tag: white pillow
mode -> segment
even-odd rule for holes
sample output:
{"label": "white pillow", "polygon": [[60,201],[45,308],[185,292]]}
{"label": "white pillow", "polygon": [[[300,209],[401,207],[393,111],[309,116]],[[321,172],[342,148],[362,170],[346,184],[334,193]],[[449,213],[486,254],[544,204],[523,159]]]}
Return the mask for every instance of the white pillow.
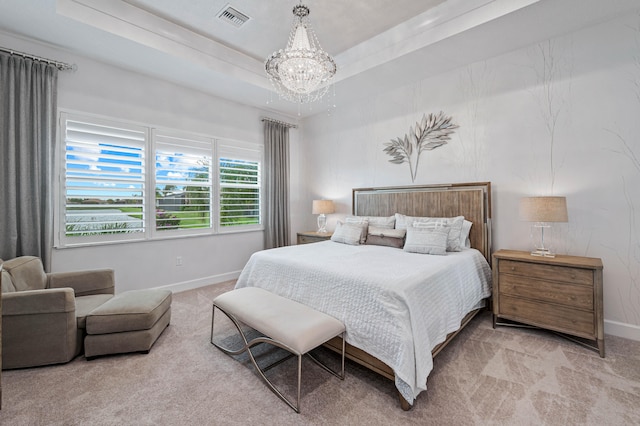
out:
{"label": "white pillow", "polygon": [[406,241],[403,250],[407,252],[416,253],[438,255],[446,255],[447,241],[449,233],[449,226],[442,226],[417,227],[409,226],[407,229]]}
{"label": "white pillow", "polygon": [[368,218],[363,216],[349,216],[345,217],[345,223],[368,223]]}
{"label": "white pillow", "polygon": [[448,224],[446,220],[442,220],[422,221],[418,221],[416,220],[410,225],[416,228],[439,228],[448,227],[450,232],[451,228],[449,224]]}
{"label": "white pillow", "polygon": [[348,223],[337,222],[336,228],[334,232],[331,237],[331,241],[347,244],[353,245],[357,245],[361,244],[361,236],[364,228],[365,236],[367,227],[366,224],[362,224]]}
{"label": "white pillow", "polygon": [[463,247],[470,248],[471,246],[469,236],[473,223],[472,222],[465,219],[463,223],[463,225],[460,237],[460,246]]}
{"label": "white pillow", "polygon": [[397,213],[395,214],[396,222],[396,229],[404,229],[415,223],[439,223],[441,222],[451,227],[448,238],[447,245],[447,251],[457,252],[462,250],[464,246],[464,240],[461,244],[461,237],[464,221],[464,216],[460,216],[449,218],[423,217],[413,217]]}
{"label": "white pillow", "polygon": [[367,217],[349,216],[345,218],[345,223],[352,224],[365,225],[362,229],[362,234],[361,234],[359,243],[364,244],[366,240],[367,236],[367,231],[369,222]]}
{"label": "white pillow", "polygon": [[370,226],[374,226],[379,228],[394,229],[395,227],[395,215],[390,216],[348,216],[345,218],[345,222],[349,222],[351,221],[355,222],[362,221],[366,221]]}

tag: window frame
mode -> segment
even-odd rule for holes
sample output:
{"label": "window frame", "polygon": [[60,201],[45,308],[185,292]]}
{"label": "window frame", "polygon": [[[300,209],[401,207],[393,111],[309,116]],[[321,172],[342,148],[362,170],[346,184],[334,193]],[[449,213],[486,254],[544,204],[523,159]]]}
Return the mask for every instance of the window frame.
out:
{"label": "window frame", "polygon": [[[262,144],[226,139],[220,139],[206,135],[123,120],[88,113],[65,110],[61,110],[58,119],[58,147],[55,151],[55,172],[58,180],[54,187],[54,229],[55,233],[54,248],[66,248],[181,238],[211,235],[220,235],[264,230],[264,216],[263,189],[264,175],[264,148]],[[143,131],[145,136],[143,147],[144,166],[143,209],[143,232],[134,233],[102,234],[88,236],[70,237],[66,235],[66,168],[66,137],[68,121],[84,121],[90,124]],[[211,170],[211,186],[210,227],[204,228],[166,230],[156,230],[156,148],[158,135],[166,137],[196,142],[196,144],[207,144],[212,159]],[[259,162],[258,183],[260,210],[260,223],[249,225],[220,226],[220,156]]]}

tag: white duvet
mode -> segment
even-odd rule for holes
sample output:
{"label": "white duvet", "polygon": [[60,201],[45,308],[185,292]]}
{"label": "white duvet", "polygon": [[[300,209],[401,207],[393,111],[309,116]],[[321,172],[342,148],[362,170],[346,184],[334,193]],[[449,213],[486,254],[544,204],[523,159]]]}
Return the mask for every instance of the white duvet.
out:
{"label": "white duvet", "polygon": [[426,387],[427,378],[433,366],[431,350],[445,339],[447,334],[458,329],[462,319],[468,312],[478,307],[491,292],[491,270],[483,256],[475,249],[448,253],[444,256],[407,253],[400,249],[370,245],[354,246],[326,241],[261,251],[252,255],[237,281],[236,288],[252,286],[264,288],[274,293],[302,303],[340,319],[346,325],[346,341],[376,357],[391,367],[396,375],[396,387],[410,404]]}

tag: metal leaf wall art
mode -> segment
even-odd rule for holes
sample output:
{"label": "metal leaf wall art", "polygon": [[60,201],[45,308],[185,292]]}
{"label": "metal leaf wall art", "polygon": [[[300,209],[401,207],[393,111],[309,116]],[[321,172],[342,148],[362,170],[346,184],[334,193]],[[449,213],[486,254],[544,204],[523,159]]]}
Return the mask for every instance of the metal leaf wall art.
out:
{"label": "metal leaf wall art", "polygon": [[384,152],[393,157],[390,162],[394,164],[401,164],[405,162],[409,164],[412,182],[415,182],[420,158],[423,151],[429,151],[446,144],[450,140],[450,136],[458,126],[451,122],[452,118],[444,115],[441,110],[437,115],[431,114],[432,113],[423,115],[422,120],[416,123],[415,128],[411,127],[408,134],[405,134],[404,138],[399,138],[393,139],[385,144]]}

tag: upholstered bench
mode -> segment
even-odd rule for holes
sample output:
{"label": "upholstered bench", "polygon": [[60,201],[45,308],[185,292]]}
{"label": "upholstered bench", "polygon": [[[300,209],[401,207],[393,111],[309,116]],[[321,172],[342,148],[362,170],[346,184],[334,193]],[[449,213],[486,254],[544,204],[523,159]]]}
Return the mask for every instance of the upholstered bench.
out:
{"label": "upholstered bench", "polygon": [[[256,287],[249,287],[230,291],[219,296],[213,301],[211,335],[211,343],[229,355],[237,355],[246,351],[259,374],[273,392],[298,413],[300,412],[301,363],[303,355],[340,334],[344,339],[345,325],[337,319],[307,306]],[[297,389],[297,401],[295,405],[281,393],[265,376],[264,371],[271,367],[260,368],[251,351],[251,347],[260,343],[268,343],[287,350],[298,358]],[[214,341],[214,321],[216,308],[226,315],[235,325],[245,343],[239,350],[231,350]],[[344,370],[345,348],[343,342],[341,372],[337,373],[309,354],[308,356],[330,373],[341,379],[345,377]],[[248,341],[240,322],[266,336],[260,337]]]}
{"label": "upholstered bench", "polygon": [[103,355],[136,352],[148,353],[157,339],[170,322],[172,293],[168,290],[154,289],[144,289],[124,292],[115,296],[89,313],[86,318],[86,336],[84,340],[84,346],[85,358],[90,359]]}

